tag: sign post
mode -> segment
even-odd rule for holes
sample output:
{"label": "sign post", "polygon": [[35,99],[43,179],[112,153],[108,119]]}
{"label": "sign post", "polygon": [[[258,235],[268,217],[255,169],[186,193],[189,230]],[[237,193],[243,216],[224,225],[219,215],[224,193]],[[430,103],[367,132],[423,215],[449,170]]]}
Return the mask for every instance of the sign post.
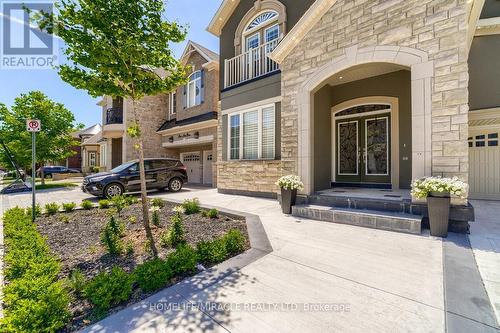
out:
{"label": "sign post", "polygon": [[41,124],[40,120],[29,119],[31,120],[27,120],[27,131],[32,133],[32,221],[34,222],[36,217],[36,213],[35,209],[36,205],[36,133],[41,131]]}

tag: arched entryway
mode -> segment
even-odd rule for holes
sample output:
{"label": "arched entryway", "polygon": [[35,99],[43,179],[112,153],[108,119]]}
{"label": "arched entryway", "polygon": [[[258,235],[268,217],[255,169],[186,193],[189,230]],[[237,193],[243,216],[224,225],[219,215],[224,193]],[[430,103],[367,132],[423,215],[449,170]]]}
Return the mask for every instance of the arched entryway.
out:
{"label": "arched entryway", "polygon": [[[425,52],[409,48],[393,46],[373,47],[360,49],[355,46],[345,49],[345,54],[319,68],[305,80],[300,89],[297,98],[299,111],[298,128],[298,172],[305,184],[305,194],[310,194],[329,185],[337,177],[334,156],[337,152],[333,147],[338,144],[331,141],[334,118],[332,108],[342,103],[359,98],[390,97],[398,99],[399,128],[397,134],[400,141],[397,148],[391,140],[395,133],[388,133],[388,149],[397,149],[399,154],[396,162],[395,155],[391,153],[387,160],[388,178],[391,186],[396,189],[401,186],[402,172],[404,171],[405,184],[408,185],[410,179],[431,174],[432,157],[431,132],[431,78],[433,74],[433,62],[429,61]],[[376,89],[384,86],[384,75],[401,76],[408,91],[406,98],[407,109],[405,125],[410,129],[405,131],[405,143],[401,144],[401,93],[382,92]],[[341,93],[335,91],[335,87],[341,87],[349,90],[350,99],[336,100]],[[392,116],[394,112],[392,105],[386,122],[388,130],[394,132]],[[370,92],[362,85],[367,81],[374,89]],[[376,105],[384,105],[383,101],[370,101]],[[329,114],[329,118],[317,117],[318,114]],[[321,136],[321,132],[326,133],[328,141],[324,140],[325,136]],[[399,174],[390,171],[397,167]],[[399,78],[393,78],[392,86]],[[402,164],[406,164],[406,168],[402,170]],[[378,79],[378,83],[370,82]],[[382,121],[378,124],[383,127]]]}

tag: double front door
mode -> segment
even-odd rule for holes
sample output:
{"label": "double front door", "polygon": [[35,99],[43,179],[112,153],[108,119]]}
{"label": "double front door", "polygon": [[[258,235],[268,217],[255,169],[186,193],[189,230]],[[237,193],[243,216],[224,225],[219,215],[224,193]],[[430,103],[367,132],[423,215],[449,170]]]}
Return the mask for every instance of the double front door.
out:
{"label": "double front door", "polygon": [[379,184],[391,184],[391,175],[390,156],[391,152],[390,141],[390,113],[360,117],[344,118],[336,120],[336,183],[349,183],[368,184],[372,183]]}

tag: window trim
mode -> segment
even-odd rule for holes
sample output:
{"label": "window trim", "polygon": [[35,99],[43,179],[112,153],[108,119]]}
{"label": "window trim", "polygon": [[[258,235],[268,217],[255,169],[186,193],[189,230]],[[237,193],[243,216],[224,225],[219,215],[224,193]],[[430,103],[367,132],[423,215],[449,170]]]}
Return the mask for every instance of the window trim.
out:
{"label": "window trim", "polygon": [[[257,106],[243,110],[233,112],[228,114],[226,139],[227,141],[227,160],[230,161],[271,161],[276,159],[276,103],[268,104]],[[258,129],[257,133],[258,147],[257,159],[247,159],[243,158],[244,154],[244,143],[243,116],[245,113],[258,111]],[[263,130],[263,109],[272,108],[274,116],[274,129],[273,152],[273,156],[268,158],[262,158]],[[231,158],[231,121],[233,116],[239,116],[239,158],[235,159]]]}
{"label": "window trim", "polygon": [[[267,26],[273,23],[278,22],[279,22],[280,14],[278,11],[271,9],[265,9],[260,11],[256,14],[251,17],[251,19],[247,20],[243,30],[243,36],[245,36],[257,31],[258,31]],[[247,28],[253,23],[253,21],[265,13],[269,13],[267,12],[271,12],[275,14],[276,14],[276,16],[272,18],[262,22],[254,27],[250,29]]]}
{"label": "window trim", "polygon": [[[199,70],[194,72],[189,76],[189,80],[186,85],[186,108],[191,108],[202,104],[202,100],[203,100],[201,95],[202,93],[202,75],[201,70]],[[190,85],[194,83],[194,89],[195,93],[194,98],[194,102],[191,106],[190,101]],[[196,92],[197,82],[200,82],[200,96],[199,103],[197,103],[196,98]],[[199,73],[199,76],[194,79],[191,78],[194,76]]]}
{"label": "window trim", "polygon": [[[177,93],[178,92],[174,91],[169,94],[169,115],[168,113],[169,118],[176,115],[177,103]],[[175,95],[175,99],[174,97]]]}

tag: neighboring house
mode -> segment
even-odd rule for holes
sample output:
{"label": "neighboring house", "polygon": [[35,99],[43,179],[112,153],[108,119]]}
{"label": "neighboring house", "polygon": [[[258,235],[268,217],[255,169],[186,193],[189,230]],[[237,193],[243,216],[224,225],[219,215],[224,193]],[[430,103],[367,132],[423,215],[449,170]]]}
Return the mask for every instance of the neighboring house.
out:
{"label": "neighboring house", "polygon": [[88,139],[82,141],[82,165],[81,169],[84,174],[93,173],[106,170],[106,162],[104,157],[106,152],[102,150],[106,148],[106,142],[102,136],[102,131],[100,131]]}
{"label": "neighboring house", "polygon": [[[181,159],[188,169],[189,183],[216,185],[216,168],[212,165],[216,162],[219,91],[219,56],[214,52],[190,40],[181,58],[181,62],[191,68],[188,79],[188,83],[169,93],[146,97],[136,102],[136,113],[141,122],[145,157],[169,157]],[[109,170],[123,163],[137,158],[137,153],[133,145],[133,141],[126,135],[126,124],[134,120],[134,116],[131,111],[131,102],[118,98],[112,98],[107,96],[99,103],[103,108],[103,122],[102,137],[99,141],[100,145],[101,166]]]}
{"label": "neighboring house", "polygon": [[[471,59],[471,70],[479,70],[474,64],[477,60],[484,70],[493,70],[485,77],[472,71],[470,87],[468,60],[469,52],[484,1],[443,1],[419,0],[396,1],[304,0],[224,0],[207,30],[220,37],[221,67],[221,112],[219,138],[218,187],[221,192],[236,193],[276,197],[278,176],[297,173],[305,183],[304,196],[335,187],[372,187],[384,189],[409,189],[413,179],[424,176],[457,176],[464,180],[469,178],[468,126],[469,118],[469,89],[471,93],[471,105],[477,104],[476,108],[498,107],[498,36],[476,37],[471,56],[483,56],[481,60]],[[499,1],[486,1],[483,17],[497,16]],[[488,46],[479,51],[482,38]],[[499,24],[495,18],[487,24]]]}
{"label": "neighboring house", "polygon": [[72,135],[74,139],[81,143],[71,148],[76,154],[66,159],[65,166],[72,169],[78,169],[84,172],[84,155],[82,152],[83,143],[87,140],[95,135],[101,131],[101,125],[97,124],[92,126],[85,129],[79,131],[75,131]]}
{"label": "neighboring house", "polygon": [[190,40],[181,58],[182,64],[190,67],[191,71],[188,77],[188,83],[167,95],[168,109],[168,119],[158,128],[158,133],[162,138],[162,146],[169,151],[169,155],[178,157],[187,168],[189,183],[211,185],[216,185],[216,168],[213,166],[217,155],[217,136],[219,92],[219,55],[212,51]]}
{"label": "neighboring house", "polygon": [[499,143],[500,125],[500,0],[486,0],[480,18],[469,56],[469,106],[471,111],[469,115],[469,138],[470,198],[494,199],[500,200],[500,147]]}

